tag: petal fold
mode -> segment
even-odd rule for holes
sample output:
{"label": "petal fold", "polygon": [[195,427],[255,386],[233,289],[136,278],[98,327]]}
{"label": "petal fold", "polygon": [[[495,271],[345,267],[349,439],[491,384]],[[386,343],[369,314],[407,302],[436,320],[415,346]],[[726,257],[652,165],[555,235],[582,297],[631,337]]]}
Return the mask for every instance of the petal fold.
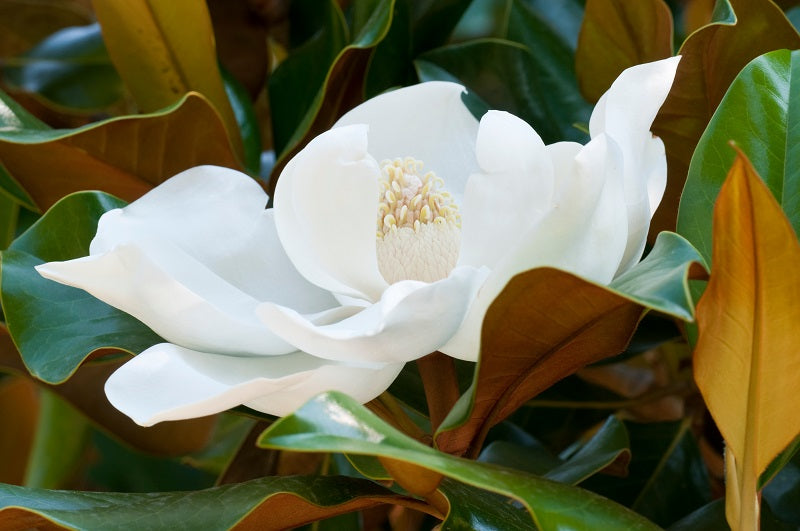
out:
{"label": "petal fold", "polygon": [[282,172],[277,184],[274,205],[276,224],[281,243],[295,266],[306,279],[320,287],[338,294],[375,301],[388,285],[378,271],[375,236],[379,187],[378,182],[380,171],[376,161],[367,153],[367,126],[357,125],[330,130],[318,136],[293,158]]}
{"label": "petal fold", "polygon": [[288,414],[317,394],[329,390],[338,390],[349,394],[362,402],[367,402],[388,388],[401,369],[402,364],[367,367],[328,362],[300,352],[272,357],[233,358],[191,350],[167,343],[151,347],[129,361],[112,374],[105,384],[106,394],[112,405],[143,426],[150,426],[162,421],[199,417],[220,412],[242,404],[265,413],[281,416]]}
{"label": "petal fold", "polygon": [[353,316],[332,324],[318,326],[294,311],[268,303],[261,305],[257,311],[264,322],[275,334],[304,351],[325,359],[356,363],[395,363],[413,360],[437,350],[459,327],[478,289],[486,277],[488,270],[464,266],[456,268],[448,278],[430,284],[416,281],[401,281],[390,286],[379,301]]}
{"label": "petal fold", "polygon": [[367,124],[369,128],[369,153],[379,161],[411,156],[424,162],[426,171],[432,170],[445,181],[447,188],[459,203],[468,177],[478,169],[475,159],[475,140],[478,129],[478,121],[464,104],[466,89],[461,85],[449,82],[433,81],[406,87],[381,94],[357,106],[339,119],[333,128],[355,124]]}
{"label": "petal fold", "polygon": [[521,237],[551,206],[554,187],[554,169],[544,144],[538,134],[523,120],[506,112],[490,111],[481,119],[476,145],[477,157],[481,172],[472,175],[467,183],[462,210],[462,244],[458,263],[466,265],[494,267],[502,258],[518,246]]}

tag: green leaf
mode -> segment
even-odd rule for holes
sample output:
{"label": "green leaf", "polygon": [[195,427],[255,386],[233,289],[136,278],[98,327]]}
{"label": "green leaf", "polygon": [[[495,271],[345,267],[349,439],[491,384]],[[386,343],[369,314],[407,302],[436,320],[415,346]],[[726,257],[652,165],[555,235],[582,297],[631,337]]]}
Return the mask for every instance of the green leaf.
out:
{"label": "green leaf", "polygon": [[493,531],[501,529],[505,531],[527,531],[533,529],[533,523],[530,515],[524,508],[507,497],[446,478],[440,484],[441,492],[449,502],[451,508],[442,524],[442,529],[457,530]]}
{"label": "green leaf", "polygon": [[85,26],[65,28],[53,34],[24,54],[7,60],[3,73],[8,83],[38,96],[61,107],[91,111],[103,109],[120,100],[123,95],[123,85],[107,54],[98,23]]}
{"label": "green leaf", "polygon": [[669,531],[721,531],[730,529],[725,518],[725,506],[724,499],[718,499],[696,510],[669,527]]}
{"label": "green leaf", "polygon": [[88,246],[95,233],[98,219],[106,211],[123,206],[124,202],[111,196],[97,192],[85,192],[69,196],[58,203],[2,253],[2,275],[0,285],[0,298],[9,330],[29,371],[38,378],[50,383],[64,382],[91,353],[107,348],[111,348],[131,353],[137,352],[162,341],[154,332],[132,317],[103,303],[82,290],[58,284],[39,276],[33,266],[49,261],[67,260],[88,255]]}
{"label": "green leaf", "polygon": [[664,141],[667,155],[668,167],[667,190],[651,224],[651,231],[673,230],[679,201],[691,159],[701,135],[732,81],[748,62],[763,53],[782,48],[795,49],[800,48],[800,37],[777,6],[770,0],[718,0],[712,22],[691,34],[679,49],[681,59],[673,86],[652,127],[652,131]]}
{"label": "green leaf", "polygon": [[643,423],[625,422],[630,438],[632,459],[629,465],[629,475],[624,478],[596,475],[584,482],[583,486],[607,496],[629,507],[660,525],[666,526],[710,501],[711,493],[705,465],[690,429],[691,419],[682,421],[663,423]]}
{"label": "green leaf", "polygon": [[782,207],[796,233],[800,230],[800,121],[800,51],[777,50],[757,58],[747,65],[734,80],[699,141],[690,166],[678,216],[678,231],[693,243],[710,265],[711,259],[712,212],[718,193],[737,153],[728,145],[732,140],[744,152]]}
{"label": "green leaf", "polygon": [[800,453],[784,466],[782,470],[767,484],[762,493],[763,500],[769,505],[775,517],[794,526],[800,526],[800,506],[797,502],[800,498]]}
{"label": "green leaf", "polygon": [[481,354],[476,370],[473,387],[461,397],[435,435],[438,447],[450,453],[476,455],[490,428],[507,417],[540,392],[586,365],[622,352],[630,340],[642,315],[649,310],[656,310],[686,320],[693,319],[693,303],[688,290],[688,277],[693,264],[702,260],[699,255],[685,239],[673,233],[662,233],[648,257],[608,286],[597,285],[565,272],[549,268],[533,269],[513,277],[490,306],[484,319],[481,338]]}
{"label": "green leaf", "polygon": [[[287,106],[295,109],[295,115],[291,117],[284,116],[278,120],[283,124],[282,133],[274,130],[276,151],[279,155],[271,175],[270,191],[274,191],[280,172],[288,161],[314,137],[329,129],[341,115],[363,101],[366,72],[375,48],[387,35],[392,20],[394,0],[377,0],[371,4],[374,8],[358,30],[351,42],[339,50],[331,51],[338,47],[339,32],[329,36],[318,53],[307,52],[304,48],[302,58],[290,57],[281,66],[292,74],[279,74],[279,67],[270,79],[270,101],[274,120],[276,106]],[[325,64],[324,58],[334,52],[335,57],[326,72],[321,84],[309,83],[308,74],[309,64]],[[331,0],[331,11],[332,27],[337,27],[342,16],[338,6]],[[295,96],[298,86],[307,86],[315,92],[313,98]],[[315,45],[313,40],[305,46]],[[312,4],[318,8],[318,3]]]}
{"label": "green leaf", "polygon": [[135,521],[135,527],[150,530],[189,529],[227,529],[238,524],[255,528],[267,521],[280,523],[280,527],[290,528],[323,518],[369,507],[382,503],[392,503],[419,506],[418,502],[399,496],[372,482],[346,477],[268,477],[246,482],[190,492],[139,493],[133,494],[94,492],[77,492],[36,489],[0,484],[0,527],[9,528],[46,526],[52,522],[65,527],[83,529],[126,529]]}
{"label": "green leaf", "polygon": [[243,164],[248,173],[253,176],[260,176],[260,168],[262,147],[260,125],[247,90],[230,72],[221,67],[220,68],[226,92],[235,116],[243,142],[244,156]]}
{"label": "green leaf", "polygon": [[592,438],[580,445],[566,458],[554,457],[540,442],[532,447],[501,441],[496,441],[488,445],[481,454],[479,460],[540,475],[562,483],[577,484],[620,459],[627,463],[630,459],[628,435],[624,424],[612,415]]}
{"label": "green leaf", "polygon": [[604,529],[656,529],[650,522],[625,508],[581,489],[503,468],[463,459],[434,450],[404,435],[373,415],[364,407],[345,395],[333,392],[317,396],[292,414],[279,420],[264,432],[259,440],[259,445],[269,448],[314,452],[342,452],[377,456],[413,465],[451,478],[466,484],[517,500],[529,511],[539,529],[585,528]]}
{"label": "green leaf", "polygon": [[588,104],[580,104],[575,98],[578,89],[573,90],[558,76],[567,70],[551,69],[552,65],[545,61],[547,54],[538,55],[526,46],[512,41],[497,39],[482,39],[446,46],[421,55],[415,62],[420,81],[443,80],[457,80],[488,103],[491,108],[508,111],[527,121],[547,144],[566,139],[585,142],[587,135],[572,126],[573,122],[588,122],[589,112]]}

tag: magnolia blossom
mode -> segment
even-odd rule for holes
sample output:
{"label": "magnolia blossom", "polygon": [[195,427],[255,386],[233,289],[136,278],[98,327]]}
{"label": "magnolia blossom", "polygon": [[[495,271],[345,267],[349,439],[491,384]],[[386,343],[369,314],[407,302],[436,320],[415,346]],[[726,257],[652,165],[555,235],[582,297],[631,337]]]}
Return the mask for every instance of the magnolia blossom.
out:
{"label": "magnolia blossom", "polygon": [[365,403],[387,389],[406,362],[438,350],[465,360],[478,360],[480,325],[490,303],[514,274],[538,266],[554,266],[604,284],[640,260],[651,216],[665,191],[666,165],[663,143],[648,131],[672,84],[678,60],[674,58],[626,69],[597,104],[589,125],[592,140],[585,145],[566,141],[546,146],[530,125],[508,113],[490,111],[478,122],[463,104],[464,88],[454,83],[427,82],[381,95],[355,108],[292,159],[279,178],[272,209],[264,209],[268,198],[254,180],[233,170],[203,165],[178,174],[127,207],[106,212],[101,218],[87,257],[37,266],[43,276],[81,289],[142,321],[166,340],[133,357],[109,378],[105,391],[112,404],[142,425],[210,414],[241,404],[270,414],[285,415],[319,392],[338,389]]}

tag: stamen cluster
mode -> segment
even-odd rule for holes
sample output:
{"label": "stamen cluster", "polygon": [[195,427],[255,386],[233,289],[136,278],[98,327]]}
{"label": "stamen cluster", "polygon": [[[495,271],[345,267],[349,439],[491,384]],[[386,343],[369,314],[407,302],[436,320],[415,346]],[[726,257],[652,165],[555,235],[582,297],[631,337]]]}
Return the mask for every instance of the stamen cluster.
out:
{"label": "stamen cluster", "polygon": [[432,223],[439,225],[453,224],[460,229],[461,219],[458,207],[450,193],[443,189],[445,183],[431,171],[422,174],[423,162],[409,156],[402,159],[386,160],[381,163],[382,177],[379,182],[380,187],[377,226],[377,237],[380,239],[399,228],[412,228],[417,234],[423,224]]}

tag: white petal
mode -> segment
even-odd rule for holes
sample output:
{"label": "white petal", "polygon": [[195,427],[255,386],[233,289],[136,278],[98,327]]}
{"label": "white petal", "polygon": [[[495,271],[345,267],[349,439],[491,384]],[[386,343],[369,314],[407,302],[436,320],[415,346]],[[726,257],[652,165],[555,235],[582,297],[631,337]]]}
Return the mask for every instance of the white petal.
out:
{"label": "white petal", "polygon": [[367,127],[362,125],[333,129],[318,136],[293,158],[282,172],[277,185],[274,205],[276,224],[281,243],[297,269],[311,282],[327,290],[349,296],[376,301],[387,285],[378,270],[376,251],[376,225],[380,171],[376,162],[367,152]]}
{"label": "white petal", "polygon": [[105,389],[109,402],[140,425],[149,426],[162,421],[192,418],[217,413],[242,404],[269,414],[281,416],[288,414],[318,393],[330,390],[338,390],[349,394],[361,402],[369,401],[388,388],[401,369],[402,363],[372,368],[351,366],[329,362],[298,352],[282,356],[241,358],[200,352],[165,343],[149,348],[119,368],[106,382]]}
{"label": "white petal", "polygon": [[86,291],[95,297],[137,318],[168,341],[193,349],[234,354],[283,354],[297,350],[261,325],[254,312],[260,301],[240,291],[169,242],[148,241],[145,249],[136,244],[118,245],[106,253],[63,262],[52,262],[38,266],[37,270],[42,276]]}
{"label": "white petal", "polygon": [[302,313],[313,313],[332,306],[336,303],[330,294],[306,281],[296,270],[281,247],[277,234],[272,210],[263,210],[268,197],[253,179],[237,171],[213,166],[202,166],[187,170],[173,177],[124,208],[107,212],[100,218],[96,235],[90,246],[90,255],[96,255],[108,252],[118,245],[133,244],[143,250],[157,266],[159,261],[157,251],[148,251],[147,246],[153,243],[163,248],[174,246],[228,283],[255,299],[290,305]]}
{"label": "white petal", "polygon": [[478,121],[465,106],[462,99],[467,90],[462,85],[446,82],[428,82],[391,91],[374,97],[351,110],[338,120],[334,127],[363,123],[369,125],[369,152],[379,161],[411,156],[424,162],[426,171],[433,171],[445,181],[448,190],[460,201],[468,176],[478,170],[475,160],[475,140],[478,129]]}
{"label": "white petal", "polygon": [[471,176],[467,184],[462,211],[462,245],[459,258],[459,264],[492,267],[517,246],[525,231],[535,223],[548,209],[552,201],[554,182],[553,165],[540,137],[526,122],[506,112],[490,111],[481,119],[476,148],[481,172]]}
{"label": "white petal", "polygon": [[650,128],[672,85],[680,57],[673,57],[668,59],[634,66],[623,71],[607,92],[601,97],[590,119],[590,133],[593,138],[605,133],[621,148],[623,159],[624,186],[629,223],[629,236],[625,256],[619,271],[626,270],[638,261],[644,246],[651,218],[661,199],[666,182],[666,161],[663,154],[663,144],[650,133]]}
{"label": "white petal", "polygon": [[487,270],[468,267],[455,268],[448,278],[430,284],[416,281],[402,281],[389,286],[380,301],[349,318],[330,325],[316,326],[295,312],[272,304],[260,305],[257,313],[274,332],[302,350],[325,359],[366,363],[388,363],[409,361],[435,351],[449,339],[459,326],[479,287],[486,277]]}
{"label": "white petal", "polygon": [[607,283],[612,279],[623,253],[626,240],[626,217],[620,183],[619,161],[620,153],[604,134],[583,147],[569,141],[548,146],[548,154],[559,171],[553,209],[523,235],[517,248],[497,264],[480,290],[462,326],[450,341],[439,350],[449,355],[470,361],[478,360],[481,326],[487,309],[513,276],[519,273],[536,267],[549,266],[562,269],[599,283]]}

